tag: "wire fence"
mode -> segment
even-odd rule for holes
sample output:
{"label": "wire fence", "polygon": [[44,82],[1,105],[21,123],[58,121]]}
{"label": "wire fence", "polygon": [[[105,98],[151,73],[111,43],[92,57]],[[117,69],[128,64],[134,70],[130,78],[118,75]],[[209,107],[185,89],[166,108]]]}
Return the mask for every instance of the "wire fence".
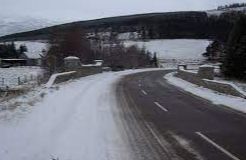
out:
{"label": "wire fence", "polygon": [[0,89],[7,89],[17,87],[22,85],[26,85],[30,84],[35,85],[40,85],[42,82],[44,78],[44,75],[23,75],[25,76],[14,77],[6,78],[0,77]]}

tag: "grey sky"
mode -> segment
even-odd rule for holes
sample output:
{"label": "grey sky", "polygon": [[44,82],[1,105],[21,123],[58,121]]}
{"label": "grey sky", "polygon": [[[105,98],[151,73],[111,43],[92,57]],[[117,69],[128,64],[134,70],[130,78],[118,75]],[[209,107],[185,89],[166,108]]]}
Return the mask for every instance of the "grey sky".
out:
{"label": "grey sky", "polygon": [[178,11],[197,10],[201,10],[214,9],[219,5],[237,2],[246,2],[246,0],[0,0],[0,15],[7,15],[30,16],[36,17],[47,18],[53,20],[65,21],[82,20],[113,16],[140,13],[157,12]]}

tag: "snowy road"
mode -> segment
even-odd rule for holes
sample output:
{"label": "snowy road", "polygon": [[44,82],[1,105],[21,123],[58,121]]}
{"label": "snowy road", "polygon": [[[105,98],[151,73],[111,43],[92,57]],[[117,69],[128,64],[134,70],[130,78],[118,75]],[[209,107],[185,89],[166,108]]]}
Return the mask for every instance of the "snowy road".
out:
{"label": "snowy road", "polygon": [[[167,154],[173,151],[174,155],[179,155],[184,159],[191,160],[195,159],[216,160],[246,160],[246,146],[244,142],[246,138],[246,118],[245,114],[223,106],[211,103],[211,102],[189,93],[168,83],[168,82],[164,80],[163,76],[171,71],[156,71],[154,72],[147,72],[126,76],[120,83],[119,87],[126,98],[121,98],[119,95],[119,99],[125,99],[128,105],[120,105],[124,108],[128,107],[138,120],[138,124],[145,123],[144,127],[150,130],[153,135],[157,139],[159,144]],[[221,97],[217,97],[222,102]],[[174,159],[173,157],[166,159]]]}
{"label": "snowy road", "polygon": [[0,123],[0,160],[49,160],[53,157],[55,158],[59,157],[59,160],[79,160],[77,159],[93,160],[130,159],[130,152],[122,134],[120,125],[114,115],[117,114],[116,101],[114,91],[114,85],[121,76],[121,74],[128,74],[124,73],[119,74],[115,73],[106,73],[103,74],[87,77],[62,86],[60,90],[48,94],[41,103],[37,104],[32,110],[30,114],[16,122]]}
{"label": "snowy road", "polygon": [[[216,159],[224,160],[235,159],[245,159],[245,147],[241,140],[246,138],[246,124],[245,117],[233,111],[215,105],[186,93],[165,82],[162,76],[171,71],[146,72],[127,76],[127,75],[147,70],[137,70],[112,73],[104,73],[83,78],[60,85],[59,90],[50,89],[46,90],[47,94],[42,101],[38,102],[32,107],[26,107],[27,112],[17,118],[9,119],[6,121],[0,120],[0,160],[50,160],[53,158],[61,160],[161,160],[182,160],[187,159],[191,160]],[[15,115],[15,110],[13,110],[11,116]]]}

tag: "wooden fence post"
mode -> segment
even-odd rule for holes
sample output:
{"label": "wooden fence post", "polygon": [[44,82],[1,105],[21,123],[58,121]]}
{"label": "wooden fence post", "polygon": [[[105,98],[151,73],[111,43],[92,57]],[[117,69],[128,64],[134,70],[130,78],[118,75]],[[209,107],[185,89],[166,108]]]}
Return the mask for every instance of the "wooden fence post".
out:
{"label": "wooden fence post", "polygon": [[19,76],[18,79],[18,85],[21,85],[21,80]]}
{"label": "wooden fence post", "polygon": [[24,79],[25,77],[24,82],[25,84],[27,81],[27,75],[24,75]]}

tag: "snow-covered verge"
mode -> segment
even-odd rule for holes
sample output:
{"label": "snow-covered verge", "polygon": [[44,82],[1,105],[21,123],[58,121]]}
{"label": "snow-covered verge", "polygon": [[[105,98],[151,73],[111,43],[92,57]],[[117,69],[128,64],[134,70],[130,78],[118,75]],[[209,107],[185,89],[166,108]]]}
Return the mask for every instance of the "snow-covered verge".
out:
{"label": "snow-covered verge", "polygon": [[[156,69],[145,69],[141,70],[132,70],[120,72],[111,72],[94,75],[71,81],[62,85],[57,85],[61,88],[55,92],[54,89],[46,89],[42,88],[33,94],[32,99],[38,98],[39,102],[31,105],[24,105],[29,103],[29,97],[20,97],[21,106],[14,110],[1,112],[0,117],[0,158],[6,160],[41,160],[60,157],[58,158],[62,160],[77,160],[81,159],[92,160],[98,159],[103,160],[113,159],[122,160],[132,159],[131,152],[120,126],[120,122],[115,115],[118,113],[115,91],[115,85],[124,75],[128,75],[134,73],[153,70]],[[42,100],[39,98],[46,93]],[[3,121],[6,116],[8,120]]]}
{"label": "snow-covered verge", "polygon": [[38,76],[43,74],[43,70],[39,67],[34,67],[27,66],[23,67],[19,67],[3,68],[0,69],[0,87],[4,87],[8,86],[9,87],[13,87],[18,85],[18,77],[19,77],[20,82],[25,81],[25,79],[30,80],[32,76],[33,80],[34,79]]}
{"label": "snow-covered verge", "polygon": [[214,103],[214,104],[223,105],[224,105],[233,109],[246,113],[246,99],[241,98],[223,94],[216,92],[212,90],[197,86],[198,85],[193,84],[181,79],[174,76],[176,72],[172,72],[164,76],[164,77],[169,83],[182,89],[188,92],[203,98],[208,100]]}

